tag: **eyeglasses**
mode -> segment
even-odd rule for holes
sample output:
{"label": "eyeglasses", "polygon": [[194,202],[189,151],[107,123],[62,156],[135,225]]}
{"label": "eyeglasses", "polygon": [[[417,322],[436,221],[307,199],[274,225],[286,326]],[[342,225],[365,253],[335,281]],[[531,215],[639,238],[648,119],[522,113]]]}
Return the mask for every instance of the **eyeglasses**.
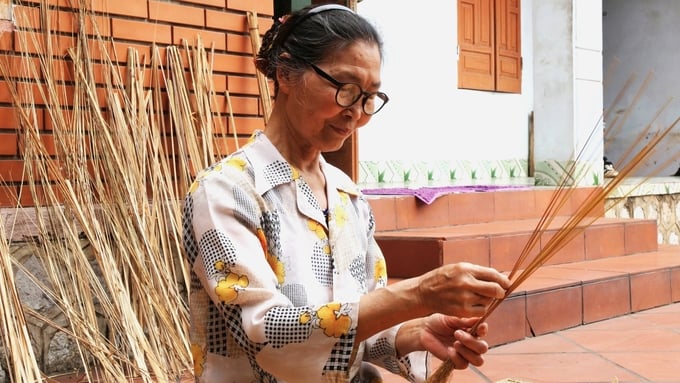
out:
{"label": "eyeglasses", "polygon": [[314,64],[310,62],[307,62],[316,73],[334,85],[337,89],[335,99],[337,104],[344,108],[348,108],[355,104],[360,99],[362,99],[362,106],[363,112],[367,115],[373,115],[380,111],[389,100],[389,98],[384,92],[365,92],[357,83],[343,83],[338,81]]}

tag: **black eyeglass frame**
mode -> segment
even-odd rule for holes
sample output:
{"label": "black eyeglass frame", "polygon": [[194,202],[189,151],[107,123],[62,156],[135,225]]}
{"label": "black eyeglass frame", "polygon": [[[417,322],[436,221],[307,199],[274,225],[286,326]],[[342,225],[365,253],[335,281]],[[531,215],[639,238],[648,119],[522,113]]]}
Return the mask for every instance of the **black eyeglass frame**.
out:
{"label": "black eyeglass frame", "polygon": [[[338,105],[344,108],[348,108],[354,105],[358,100],[363,98],[362,103],[362,109],[365,114],[371,116],[379,112],[389,101],[389,97],[385,93],[380,91],[371,93],[364,91],[362,87],[358,84],[354,83],[340,82],[311,62],[305,61],[317,74],[331,83],[337,88],[336,93],[335,100]],[[339,100],[340,90],[346,85],[353,85],[358,87],[360,91],[352,102],[347,105],[343,105]],[[382,105],[371,113],[368,112],[365,107],[370,96],[375,96],[379,98],[383,101]]]}

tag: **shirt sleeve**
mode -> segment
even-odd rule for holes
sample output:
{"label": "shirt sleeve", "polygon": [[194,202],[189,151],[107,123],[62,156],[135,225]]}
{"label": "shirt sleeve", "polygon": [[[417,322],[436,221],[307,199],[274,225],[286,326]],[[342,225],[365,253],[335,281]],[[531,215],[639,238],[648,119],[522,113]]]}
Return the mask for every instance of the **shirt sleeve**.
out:
{"label": "shirt sleeve", "polygon": [[424,382],[429,374],[428,368],[429,364],[429,353],[424,351],[420,352],[414,352],[402,357],[398,356],[394,345],[396,333],[398,332],[400,325],[397,325],[370,338],[366,342],[366,346],[365,361],[381,367],[390,372],[401,376],[411,382]]}

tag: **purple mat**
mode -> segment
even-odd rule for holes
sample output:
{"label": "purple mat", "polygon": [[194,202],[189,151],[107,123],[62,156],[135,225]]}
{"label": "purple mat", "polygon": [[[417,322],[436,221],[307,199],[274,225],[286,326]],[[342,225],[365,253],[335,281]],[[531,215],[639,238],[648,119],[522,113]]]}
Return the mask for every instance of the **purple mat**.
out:
{"label": "purple mat", "polygon": [[528,189],[527,185],[463,185],[459,186],[450,186],[430,187],[408,188],[403,187],[391,188],[385,188],[363,189],[362,192],[368,195],[412,195],[426,204],[430,204],[439,197],[443,195],[454,193],[481,192],[516,189]]}

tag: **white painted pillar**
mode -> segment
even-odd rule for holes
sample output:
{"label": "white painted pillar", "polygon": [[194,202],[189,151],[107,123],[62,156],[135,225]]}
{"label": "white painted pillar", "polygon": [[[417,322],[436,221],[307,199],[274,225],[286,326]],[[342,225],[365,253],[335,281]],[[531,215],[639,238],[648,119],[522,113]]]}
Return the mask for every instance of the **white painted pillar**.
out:
{"label": "white painted pillar", "polygon": [[590,185],[602,182],[602,125],[600,121],[603,106],[602,79],[602,6],[600,1],[586,0],[542,0],[532,2],[534,33],[534,153],[537,183],[551,185],[559,183],[572,162],[578,159],[577,184]]}

